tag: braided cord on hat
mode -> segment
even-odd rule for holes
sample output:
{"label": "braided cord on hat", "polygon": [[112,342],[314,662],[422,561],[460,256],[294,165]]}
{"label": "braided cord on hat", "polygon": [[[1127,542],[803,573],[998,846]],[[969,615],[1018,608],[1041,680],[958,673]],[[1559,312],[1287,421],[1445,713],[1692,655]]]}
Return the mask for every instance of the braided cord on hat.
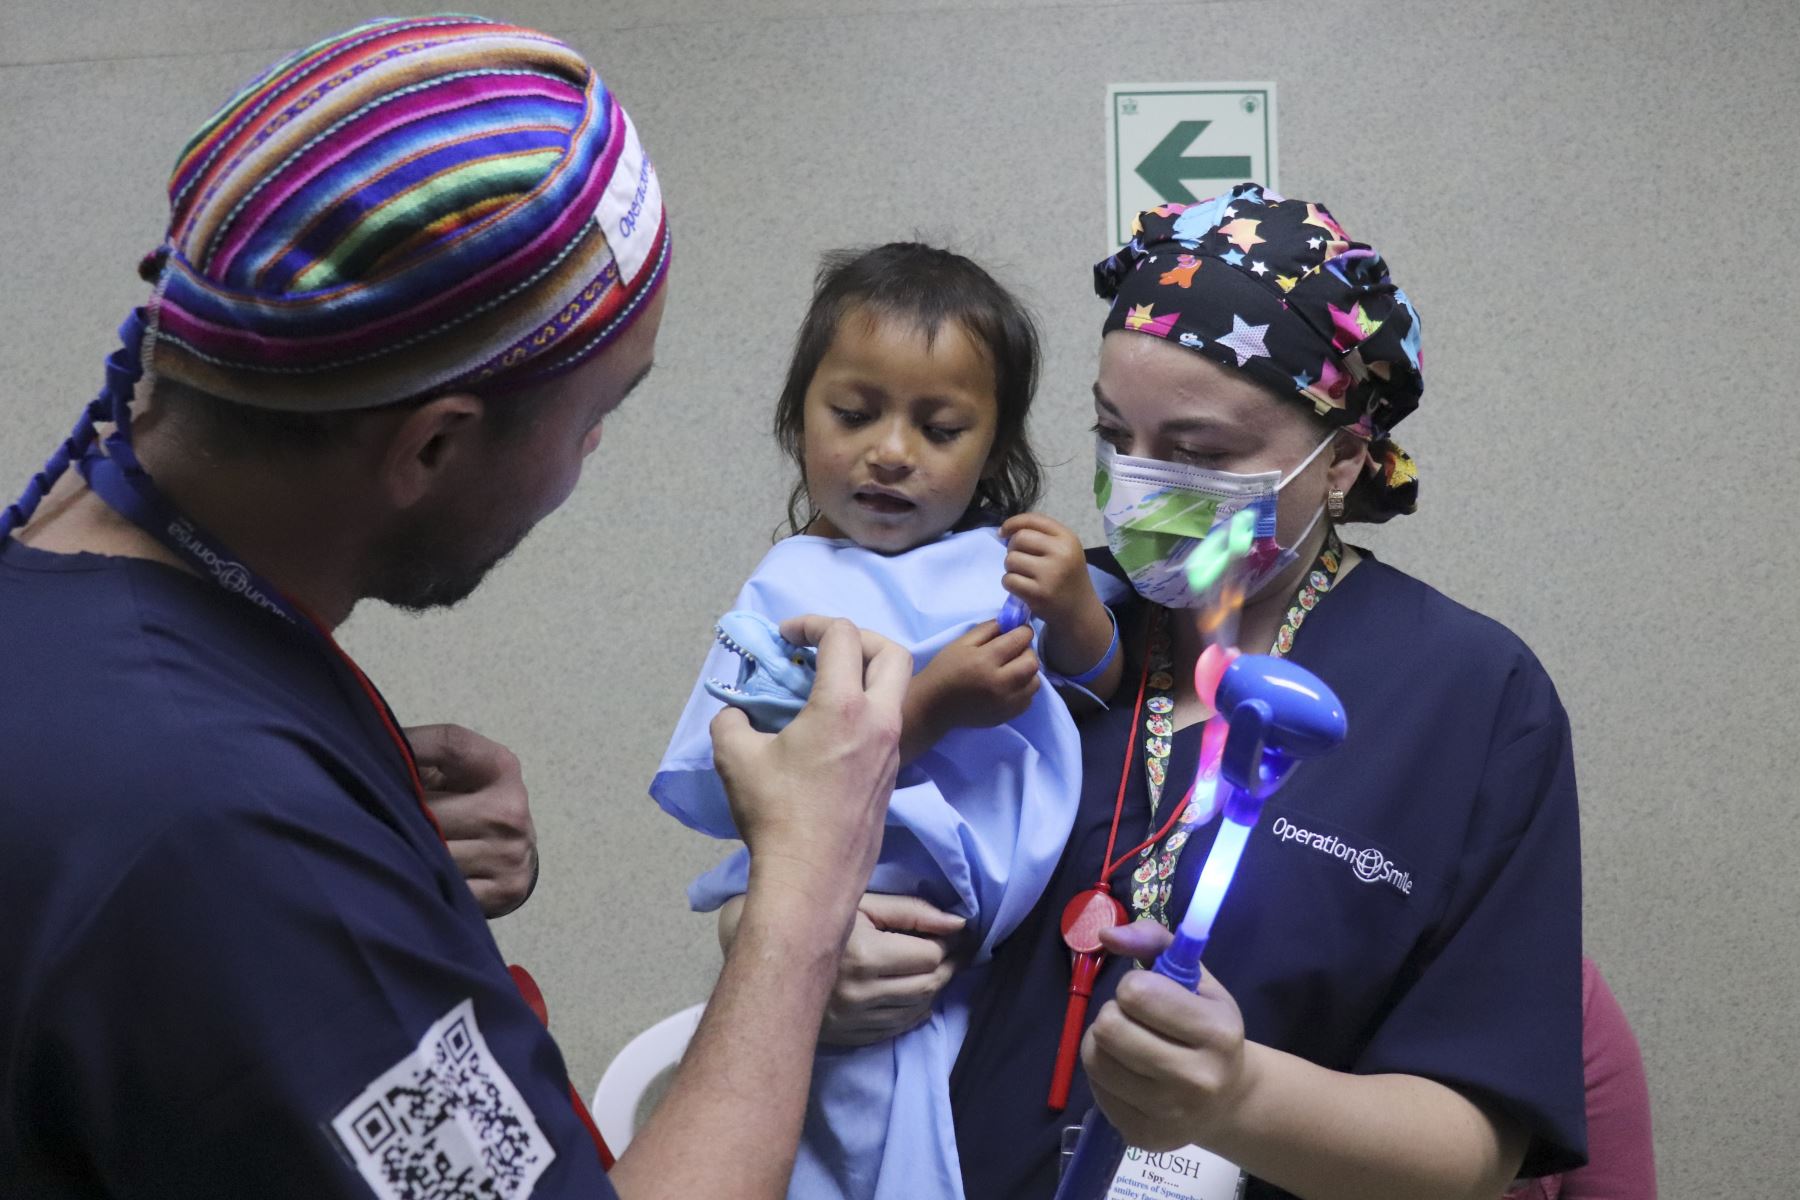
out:
{"label": "braided cord on hat", "polygon": [[121,412],[128,416],[133,390],[141,375],[140,350],[145,330],[143,310],[135,308],[118,329],[121,345],[108,356],[105,364],[106,382],[96,397],[87,404],[69,436],[53,451],[42,468],[27,483],[19,498],[0,512],[0,542],[29,523],[41,503],[64,473],[88,454],[98,436],[98,424],[104,421],[117,421]]}

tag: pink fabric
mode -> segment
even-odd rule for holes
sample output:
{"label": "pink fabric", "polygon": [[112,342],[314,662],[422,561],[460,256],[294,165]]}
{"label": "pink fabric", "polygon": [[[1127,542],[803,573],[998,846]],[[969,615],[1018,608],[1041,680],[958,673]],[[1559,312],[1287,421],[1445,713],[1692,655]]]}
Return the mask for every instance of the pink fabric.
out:
{"label": "pink fabric", "polygon": [[1529,1180],[1507,1193],[1506,1200],[1655,1200],[1656,1190],[1650,1104],[1640,1049],[1623,1010],[1593,963],[1583,958],[1583,1053],[1589,1165],[1560,1175]]}

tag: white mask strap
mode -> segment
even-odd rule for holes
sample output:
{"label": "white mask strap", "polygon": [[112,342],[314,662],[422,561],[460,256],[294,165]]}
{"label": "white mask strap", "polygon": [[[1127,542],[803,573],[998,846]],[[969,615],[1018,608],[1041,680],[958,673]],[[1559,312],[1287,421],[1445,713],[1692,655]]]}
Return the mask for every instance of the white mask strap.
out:
{"label": "white mask strap", "polygon": [[1316,510],[1309,524],[1295,540],[1292,544],[1294,550],[1305,544],[1324,515],[1326,506],[1322,503]]}
{"label": "white mask strap", "polygon": [[1334,442],[1337,433],[1335,429],[1328,432],[1325,438],[1296,466],[1283,477],[1276,486],[1276,491],[1283,487],[1305,469],[1324,450]]}

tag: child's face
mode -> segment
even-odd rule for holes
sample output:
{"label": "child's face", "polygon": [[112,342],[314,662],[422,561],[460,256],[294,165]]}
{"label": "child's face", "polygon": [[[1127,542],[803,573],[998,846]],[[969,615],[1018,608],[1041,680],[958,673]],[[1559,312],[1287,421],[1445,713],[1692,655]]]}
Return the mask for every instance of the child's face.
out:
{"label": "child's face", "polygon": [[947,323],[931,338],[913,322],[856,309],[846,314],[807,388],[803,414],[804,474],[816,519],[807,531],[821,536],[847,538],[867,548],[893,554],[910,549],[945,533],[963,516],[988,465],[998,423],[994,374],[986,357],[959,324]]}

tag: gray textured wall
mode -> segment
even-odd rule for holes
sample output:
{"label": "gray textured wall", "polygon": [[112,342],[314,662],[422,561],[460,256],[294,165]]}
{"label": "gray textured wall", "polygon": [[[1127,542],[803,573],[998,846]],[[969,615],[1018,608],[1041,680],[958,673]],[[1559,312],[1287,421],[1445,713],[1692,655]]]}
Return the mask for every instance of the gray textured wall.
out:
{"label": "gray textured wall", "polygon": [[[1800,458],[1789,414],[1800,354],[1794,326],[1800,11],[1790,0],[1711,2],[1062,3],[991,0],[520,1],[491,11],[562,34],[594,59],[637,118],[672,200],[678,255],[657,376],[614,422],[581,490],[463,610],[425,619],[359,612],[346,640],[408,720],[461,720],[511,744],[525,760],[546,851],[541,894],[496,930],[507,952],[537,969],[576,1077],[585,1090],[629,1034],[705,993],[716,962],[708,922],[685,913],[680,887],[715,851],[656,812],[643,791],[703,649],[708,622],[766,546],[784,497],[784,473],[764,430],[817,252],[912,233],[953,241],[1015,283],[1044,316],[1050,357],[1035,427],[1054,481],[1048,509],[1091,535],[1085,424],[1099,310],[1087,287],[1104,223],[1103,94],[1109,80],[1278,80],[1282,190],[1326,199],[1353,233],[1382,247],[1425,316],[1430,385],[1424,409],[1403,428],[1424,472],[1424,511],[1369,538],[1385,556],[1519,630],[1557,678],[1575,724],[1584,807],[1588,948],[1607,971],[1645,1043],[1667,1196],[1792,1197],[1800,1167],[1800,1057],[1789,1008],[1800,983],[1800,858],[1789,681],[1800,664],[1790,532]],[[142,291],[131,269],[162,228],[164,177],[178,145],[237,84],[282,52],[395,5],[355,2],[0,0],[0,330],[0,482],[20,484],[95,388],[113,324]]]}

